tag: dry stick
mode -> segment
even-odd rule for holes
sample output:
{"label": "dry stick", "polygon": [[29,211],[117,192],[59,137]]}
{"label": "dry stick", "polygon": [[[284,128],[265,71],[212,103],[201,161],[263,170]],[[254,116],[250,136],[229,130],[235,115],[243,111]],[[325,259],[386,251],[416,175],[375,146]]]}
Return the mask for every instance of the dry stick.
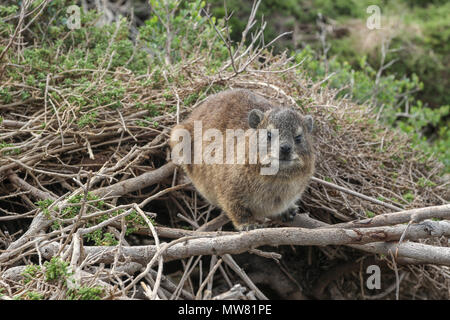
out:
{"label": "dry stick", "polygon": [[153,200],[167,193],[177,190],[181,189],[191,184],[192,183],[187,183],[179,185],[178,185],[164,189],[144,200],[138,205],[141,209],[142,208],[147,204]]}
{"label": "dry stick", "polygon": [[287,94],[286,93],[285,91],[278,87],[272,84],[259,81],[239,81],[241,82],[237,82],[237,84],[243,84],[258,85],[267,87],[272,89],[278,93],[278,94],[282,94],[285,97],[294,105],[298,104],[297,103],[294,98]]}
{"label": "dry stick", "polygon": [[[231,289],[212,298],[212,300],[241,300],[245,298],[246,297],[244,293],[246,290],[246,288],[239,284],[235,284]],[[255,300],[257,299],[253,299],[251,300]]]}
{"label": "dry stick", "polygon": [[203,256],[199,256],[194,260],[194,256],[190,257],[187,263],[183,263],[184,272],[180,280],[179,281],[175,291],[173,293],[170,298],[170,300],[177,300],[180,295],[181,291],[184,286],[185,282],[187,281],[190,276],[190,275],[199,262],[202,257]]}
{"label": "dry stick", "polygon": [[[24,270],[29,266],[16,266],[8,269],[4,272],[3,271],[2,277],[10,281],[18,282],[22,280],[23,280],[23,274]],[[108,283],[102,280],[98,279],[94,279],[95,284],[104,288],[111,292],[112,292],[116,291],[114,287]],[[90,273],[81,270],[80,272],[83,278],[93,278],[94,276]]]}
{"label": "dry stick", "polygon": [[207,276],[202,283],[197,291],[196,300],[201,300],[202,292],[202,291],[204,288],[209,282],[209,280],[213,278],[213,276],[218,268],[222,262],[222,259],[219,259],[214,266],[209,272]]}
{"label": "dry stick", "polygon": [[76,230],[80,222],[82,217],[85,215],[87,206],[86,203],[88,200],[88,194],[90,187],[91,178],[91,174],[89,174],[85,187],[79,180],[74,179],[80,186],[83,190],[84,193],[79,213],[75,222],[65,241],[61,247],[57,255],[59,255],[64,249],[67,244],[73,233],[75,234],[73,245],[72,256],[70,264],[73,270],[75,270],[80,258],[81,254],[82,240],[82,236],[80,232],[77,232],[82,229]]}
{"label": "dry stick", "polygon": [[[147,265],[146,269],[127,286],[124,290],[125,292],[129,290],[148,273],[152,266],[155,260],[157,259],[163,254],[171,247],[181,242],[186,242],[190,239],[195,239],[198,237],[185,237],[173,241],[169,243],[163,243],[163,244],[159,250],[155,248],[155,251]],[[126,249],[128,247],[124,247],[124,255],[127,256]],[[152,248],[156,246],[150,246]]]}
{"label": "dry stick", "polygon": [[[402,264],[428,264],[445,265],[450,266],[450,251],[448,247],[440,247],[414,242],[405,242],[400,245],[396,243],[382,242],[377,242],[375,243],[368,243],[363,246],[359,245],[351,245],[351,247],[369,252],[388,255],[393,252]],[[406,260],[403,262],[399,259]],[[410,259],[415,259],[412,261],[408,260]]]}
{"label": "dry stick", "polygon": [[[176,291],[177,287],[172,281],[165,276],[163,275],[161,279],[161,286],[167,290],[167,291],[172,292],[172,293]],[[194,300],[195,297],[190,293],[187,291],[183,289],[180,290],[180,295],[185,299],[190,300]],[[157,272],[151,269],[150,268],[149,273],[156,278]]]}
{"label": "dry stick", "polygon": [[[14,250],[21,247],[25,244],[31,239],[35,237],[40,231],[48,227],[52,222],[45,216],[43,212],[41,212],[36,216],[34,217],[28,229],[21,237],[10,244],[7,249],[3,254],[0,254],[0,262],[4,262],[9,260],[15,253]],[[39,200],[50,199],[54,200],[56,202],[58,199],[46,192],[40,190],[35,187],[30,185],[25,181],[20,178],[14,173],[10,173],[8,177],[13,184],[24,190],[28,191]]]}
{"label": "dry stick", "polygon": [[[8,128],[12,128],[19,129],[26,125],[28,123],[24,122],[11,120],[3,119],[4,120],[0,123],[0,127]],[[0,106],[0,107],[4,107],[5,106]],[[22,102],[20,103],[25,103],[23,102]]]}
{"label": "dry stick", "polygon": [[[392,285],[385,289],[385,291],[379,294],[370,296],[365,296],[365,299],[370,300],[380,300],[387,296],[388,295],[397,288],[397,280],[396,282],[392,284]],[[400,275],[398,282],[399,284],[407,274],[408,273],[404,272]]]}
{"label": "dry stick", "polygon": [[417,223],[426,219],[437,218],[450,218],[450,204],[435,206],[406,210],[403,211],[378,215],[372,218],[331,225],[329,225],[323,228],[353,228],[357,227],[361,228],[368,227],[374,227],[392,225],[412,222]]}
{"label": "dry stick", "polygon": [[[13,43],[19,32],[19,30],[22,31],[21,29],[24,19],[25,14],[25,10],[28,9],[28,8],[31,3],[30,1],[23,1],[22,4],[18,22],[15,30],[8,43],[1,53],[0,56],[0,62],[1,62],[4,56],[9,49]],[[4,70],[4,67],[0,69],[0,78]]]}
{"label": "dry stick", "polygon": [[[37,161],[39,161],[45,158],[46,158],[46,156],[63,153],[76,148],[78,147],[78,144],[75,144],[71,145],[67,145],[64,147],[52,150],[49,150],[45,152],[41,152],[32,156],[28,157],[26,160],[22,161],[27,164],[31,164]],[[1,178],[1,173],[7,171],[11,169],[14,169],[20,165],[16,163],[10,163],[0,167],[0,176]]]}
{"label": "dry stick", "polygon": [[[220,236],[228,234],[235,234],[235,232],[229,231],[204,231],[190,230],[174,228],[167,227],[163,227],[158,226],[156,229],[160,237],[174,239],[180,238],[186,236],[207,236],[205,237],[214,236]],[[145,234],[149,234],[146,232],[142,233]]]}
{"label": "dry stick", "polygon": [[[155,242],[155,245],[158,251],[158,253],[161,249],[158,235],[153,225],[142,210],[141,210],[137,204],[134,204],[134,207],[136,210],[142,217],[145,221],[149,227],[150,229]],[[159,261],[158,269],[154,287],[150,297],[151,300],[154,300],[157,296],[157,291],[160,285],[163,267],[163,256],[160,255],[158,259]],[[143,275],[145,275],[149,272],[147,272]]]}
{"label": "dry stick", "polygon": [[[420,250],[412,248],[411,244],[388,244],[381,242],[360,245],[356,244],[352,245],[347,245],[353,248],[371,253],[388,255],[390,250],[392,250],[394,245],[403,250],[400,250],[399,262],[404,264],[407,263],[413,264],[424,263],[429,263],[431,261],[423,260],[423,256],[415,252],[420,251]],[[203,232],[180,229],[161,227],[157,227],[157,231],[160,236],[170,238],[178,238],[191,235],[207,236],[208,235],[217,237],[236,233],[223,231],[211,232]],[[297,214],[295,217],[293,222],[285,225],[297,227],[302,227],[310,229],[325,228],[329,229],[333,226],[311,218],[304,214]],[[437,260],[440,255],[439,251],[440,247],[425,245],[425,247],[419,247],[426,252],[432,252],[436,255],[433,261],[440,262]],[[402,212],[401,215],[417,213],[421,219],[427,210],[417,209]],[[224,223],[229,221],[224,219]],[[401,255],[405,253],[405,257]],[[220,216],[214,219],[220,218]],[[364,227],[368,227],[365,224]]]}
{"label": "dry stick", "polygon": [[57,200],[54,196],[47,192],[41,190],[29,184],[25,181],[17,176],[18,175],[10,171],[8,175],[8,179],[12,182],[11,183],[20,189],[27,191],[34,197],[38,200],[42,200],[46,199]]}
{"label": "dry stick", "polygon": [[238,265],[234,260],[229,254],[223,254],[222,258],[228,266],[240,276],[243,280],[255,293],[258,298],[264,300],[269,300],[258,288],[247,275]]}
{"label": "dry stick", "polygon": [[357,192],[337,185],[312,176],[311,180],[322,184],[339,190],[347,193],[361,198],[372,202],[386,207],[396,211],[400,211],[403,210],[402,208],[389,204],[374,198],[365,195]]}
{"label": "dry stick", "polygon": [[226,214],[222,213],[219,216],[209,221],[201,226],[195,231],[196,233],[216,230],[218,229],[230,221]]}
{"label": "dry stick", "polygon": [[[203,294],[203,299],[211,299],[212,294],[213,284],[214,277],[212,277],[208,280],[207,285],[204,295]],[[210,269],[211,271],[213,267],[217,261],[217,256],[213,255],[211,258],[210,263]],[[220,265],[219,266],[220,268]]]}
{"label": "dry stick", "polygon": [[34,168],[29,166],[25,164],[19,160],[9,157],[7,159],[13,162],[26,169],[34,172],[41,173],[51,176],[61,177],[66,178],[72,178],[76,175],[74,174],[66,174],[55,172],[47,171]]}
{"label": "dry stick", "polygon": [[128,179],[118,183],[112,185],[107,187],[100,188],[92,192],[93,195],[100,196],[119,196],[139,190],[146,187],[157,183],[170,176],[173,172],[175,168],[175,164],[170,162],[152,171],[143,174],[134,178]]}

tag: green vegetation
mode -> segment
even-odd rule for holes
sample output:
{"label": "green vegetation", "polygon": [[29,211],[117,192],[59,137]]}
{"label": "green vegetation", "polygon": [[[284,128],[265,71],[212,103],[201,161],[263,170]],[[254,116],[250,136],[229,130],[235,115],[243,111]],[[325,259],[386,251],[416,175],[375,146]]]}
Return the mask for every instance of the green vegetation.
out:
{"label": "green vegetation", "polygon": [[41,270],[40,266],[32,264],[28,265],[27,265],[25,269],[22,273],[23,279],[24,277],[24,282],[25,284],[29,282],[34,279]]}
{"label": "green vegetation", "polygon": [[44,200],[40,200],[36,202],[36,204],[43,212],[46,217],[50,219],[50,214],[49,207],[54,201],[50,199],[46,199]]}
{"label": "green vegetation", "polygon": [[94,124],[98,121],[96,119],[98,115],[98,113],[94,111],[87,114],[84,114],[77,123],[80,128],[84,127],[90,124]]}
{"label": "green vegetation", "polygon": [[406,192],[408,193],[403,194],[403,199],[408,202],[412,202],[413,201],[415,197],[413,193],[410,191]]}
{"label": "green vegetation", "polygon": [[[53,221],[52,228],[54,230],[60,229],[64,224],[66,219],[72,219],[76,217],[80,214],[81,209],[84,198],[84,194],[81,194],[71,197],[67,201],[67,206],[60,211],[57,207],[52,209],[58,218]],[[85,234],[84,238],[89,241],[98,246],[113,246],[118,244],[118,242],[114,235],[101,229],[99,229],[92,232]],[[146,226],[145,220],[134,210],[133,210],[125,217],[127,229],[125,234],[128,235]],[[86,208],[85,215],[94,213],[97,210],[103,210],[105,205],[104,200],[97,200],[100,199],[89,191],[86,198]],[[108,219],[123,213],[124,209],[119,209],[108,214],[103,214],[98,217],[90,219],[86,224],[86,227],[91,227]],[[51,218],[49,206],[55,201],[49,199],[37,201],[36,204],[43,212],[46,217],[50,219]],[[150,218],[151,223],[156,224],[154,220]]]}
{"label": "green vegetation", "polygon": [[29,292],[27,292],[27,296],[29,300],[42,300],[44,296],[43,295],[43,294],[31,291]]}
{"label": "green vegetation", "polygon": [[69,263],[67,262],[62,261],[59,257],[54,257],[49,261],[44,262],[45,274],[45,281],[57,281],[61,279],[64,279],[72,274],[68,269]]}
{"label": "green vegetation", "polygon": [[[45,282],[47,282],[53,286],[59,284],[65,291],[65,299],[70,300],[100,300],[105,294],[104,289],[100,287],[76,286],[73,278],[73,274],[69,268],[69,263],[62,260],[58,257],[54,257],[49,261],[44,262],[43,268],[37,265],[31,264],[26,266],[25,270],[22,272],[23,282],[29,286],[33,286],[34,285],[33,281],[38,278],[43,278]],[[47,299],[49,292],[39,292],[29,289],[20,295],[16,295],[13,299],[20,300],[40,300]],[[71,283],[70,289],[67,286],[67,282]],[[40,288],[43,284],[39,284]]]}
{"label": "green vegetation", "polygon": [[66,295],[66,299],[69,300],[101,300],[101,297],[104,292],[105,291],[101,288],[97,287],[81,287],[77,289],[69,289]]}
{"label": "green vegetation", "polygon": [[366,216],[369,218],[373,218],[375,215],[375,213],[369,210],[366,211]]}

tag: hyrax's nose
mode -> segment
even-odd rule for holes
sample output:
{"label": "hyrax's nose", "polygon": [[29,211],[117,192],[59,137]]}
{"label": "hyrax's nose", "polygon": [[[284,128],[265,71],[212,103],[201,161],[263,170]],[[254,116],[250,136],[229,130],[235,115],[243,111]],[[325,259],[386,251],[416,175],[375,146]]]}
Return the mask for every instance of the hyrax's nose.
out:
{"label": "hyrax's nose", "polygon": [[288,144],[284,144],[280,146],[280,150],[282,154],[287,155],[291,152],[291,146]]}

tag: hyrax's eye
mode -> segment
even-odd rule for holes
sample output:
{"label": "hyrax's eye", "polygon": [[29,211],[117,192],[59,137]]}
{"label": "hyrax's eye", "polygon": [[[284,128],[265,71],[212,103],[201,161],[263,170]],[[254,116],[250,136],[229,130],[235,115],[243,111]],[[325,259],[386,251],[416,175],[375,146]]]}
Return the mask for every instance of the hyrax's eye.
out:
{"label": "hyrax's eye", "polygon": [[296,143],[300,143],[302,140],[302,135],[299,135],[295,137],[295,141]]}
{"label": "hyrax's eye", "polygon": [[271,133],[269,130],[267,133],[267,138],[270,142],[271,138]]}

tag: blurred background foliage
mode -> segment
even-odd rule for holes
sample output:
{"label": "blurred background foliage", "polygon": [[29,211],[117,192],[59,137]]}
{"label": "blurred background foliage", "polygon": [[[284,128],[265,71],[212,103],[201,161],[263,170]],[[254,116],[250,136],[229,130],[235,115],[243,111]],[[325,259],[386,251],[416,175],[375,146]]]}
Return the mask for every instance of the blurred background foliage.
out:
{"label": "blurred background foliage", "polygon": [[[291,35],[275,43],[275,53],[287,50],[296,57],[297,63],[305,59],[301,67],[308,75],[317,80],[321,80],[335,72],[324,84],[341,90],[339,96],[350,97],[359,103],[371,103],[379,114],[380,120],[399,128],[412,136],[417,146],[437,155],[445,163],[447,173],[450,169],[450,97],[448,93],[449,83],[450,51],[450,2],[443,0],[398,0],[394,1],[368,0],[266,0],[261,2],[258,14],[268,22],[265,34],[267,41],[284,31],[293,31]],[[226,8],[227,14],[233,13],[230,22],[233,40],[239,41],[241,31],[245,28],[246,18],[251,10],[253,1],[226,0]],[[378,5],[381,11],[381,29],[368,30],[366,20],[371,14],[366,11],[370,5]],[[208,2],[214,15],[218,17],[225,17],[224,0],[212,0]],[[384,43],[386,55],[382,57],[382,47]],[[382,66],[389,66],[381,71],[377,78],[377,74]]]}

